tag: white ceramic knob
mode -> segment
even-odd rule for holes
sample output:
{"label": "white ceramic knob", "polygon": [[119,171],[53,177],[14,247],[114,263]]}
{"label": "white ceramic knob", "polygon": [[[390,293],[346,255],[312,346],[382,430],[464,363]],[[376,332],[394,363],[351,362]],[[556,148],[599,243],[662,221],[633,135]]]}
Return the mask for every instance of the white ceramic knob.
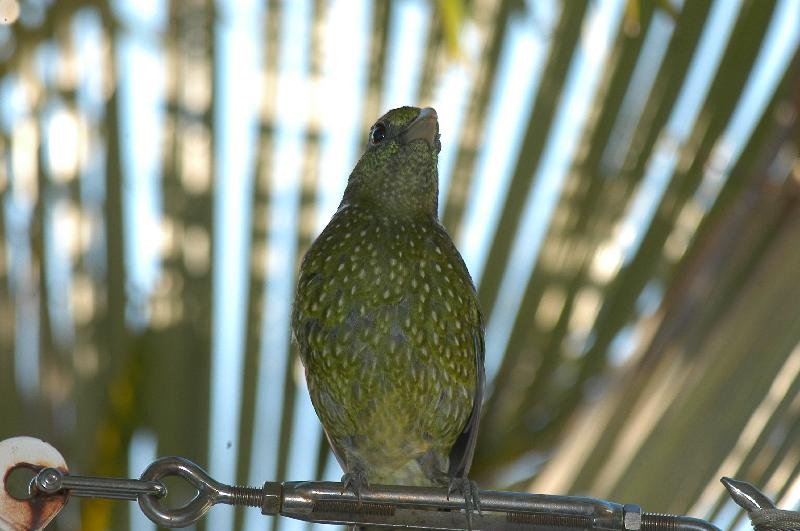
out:
{"label": "white ceramic knob", "polygon": [[6,480],[14,469],[20,467],[29,468],[35,471],[48,467],[56,468],[67,474],[68,470],[64,457],[52,446],[37,438],[22,436],[0,441],[0,531],[34,531],[42,529],[54,518],[67,502],[67,494],[34,497],[29,499],[18,499],[11,495],[6,488]]}

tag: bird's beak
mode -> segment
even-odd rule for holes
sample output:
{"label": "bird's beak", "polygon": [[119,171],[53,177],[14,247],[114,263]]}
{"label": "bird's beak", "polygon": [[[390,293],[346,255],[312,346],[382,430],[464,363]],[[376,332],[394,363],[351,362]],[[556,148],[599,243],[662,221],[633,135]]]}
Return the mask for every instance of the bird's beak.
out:
{"label": "bird's beak", "polygon": [[422,109],[417,117],[402,132],[399,136],[399,139],[402,144],[407,144],[416,140],[424,140],[438,153],[441,148],[437,115],[436,111],[432,108],[428,107]]}

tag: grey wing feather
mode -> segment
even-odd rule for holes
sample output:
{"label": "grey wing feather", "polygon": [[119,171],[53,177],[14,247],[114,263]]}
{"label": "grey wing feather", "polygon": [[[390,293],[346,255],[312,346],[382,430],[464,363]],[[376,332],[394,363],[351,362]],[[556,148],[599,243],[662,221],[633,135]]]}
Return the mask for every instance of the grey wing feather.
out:
{"label": "grey wing feather", "polygon": [[481,322],[473,334],[473,341],[475,352],[475,361],[477,365],[477,381],[472,410],[463,430],[456,440],[449,454],[449,467],[448,474],[451,478],[466,477],[471,466],[476,444],[485,383],[485,371],[484,367],[485,351],[483,322]]}

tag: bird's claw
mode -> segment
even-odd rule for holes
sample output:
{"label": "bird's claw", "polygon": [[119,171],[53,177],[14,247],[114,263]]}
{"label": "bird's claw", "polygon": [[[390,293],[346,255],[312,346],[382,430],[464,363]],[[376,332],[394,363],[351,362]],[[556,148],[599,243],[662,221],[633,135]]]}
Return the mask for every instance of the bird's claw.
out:
{"label": "bird's claw", "polygon": [[472,519],[473,512],[477,510],[477,513],[482,516],[482,512],[478,486],[475,482],[465,478],[450,478],[448,484],[448,500],[450,499],[450,495],[454,493],[459,493],[463,494],[465,505],[465,511],[467,519],[467,530],[471,531]]}
{"label": "bird's claw", "polygon": [[341,477],[342,487],[342,494],[348,490],[352,491],[356,496],[359,502],[361,502],[361,489],[370,486],[366,475],[364,471],[360,469],[356,469],[347,472]]}

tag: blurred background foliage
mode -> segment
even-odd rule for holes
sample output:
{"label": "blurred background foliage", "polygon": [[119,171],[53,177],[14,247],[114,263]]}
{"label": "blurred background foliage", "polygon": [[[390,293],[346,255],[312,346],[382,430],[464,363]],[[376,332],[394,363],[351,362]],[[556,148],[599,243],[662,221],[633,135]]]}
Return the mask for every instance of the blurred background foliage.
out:
{"label": "blurred background foliage", "polygon": [[[290,341],[288,317],[298,260],[334,210],[370,123],[389,108],[405,104],[434,105],[440,113],[442,135],[440,215],[471,267],[487,319],[488,394],[472,476],[484,487],[589,495],[712,519],[723,528],[748,527],[717,481],[723,474],[754,482],[789,509],[800,505],[800,132],[800,0],[585,1],[445,0],[246,2],[204,0],[0,0],[0,438],[21,434],[40,436],[60,449],[75,472],[136,477],[156,455],[178,454],[199,462],[221,481],[258,485],[265,480],[337,479],[340,473],[317,424]],[[72,502],[51,529],[149,529],[153,527],[125,503]],[[215,507],[201,529],[301,528],[305,525]]]}

